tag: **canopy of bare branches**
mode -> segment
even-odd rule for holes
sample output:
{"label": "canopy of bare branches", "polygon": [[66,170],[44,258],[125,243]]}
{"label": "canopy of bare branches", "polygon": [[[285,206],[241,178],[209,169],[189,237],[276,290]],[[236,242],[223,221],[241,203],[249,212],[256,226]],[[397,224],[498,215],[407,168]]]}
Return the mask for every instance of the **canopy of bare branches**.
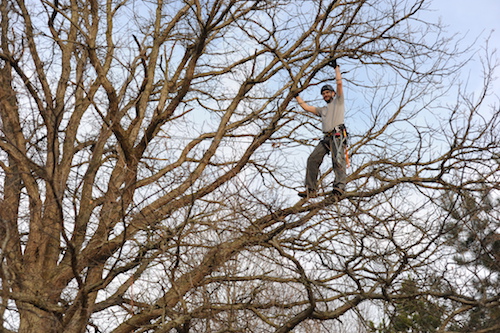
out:
{"label": "canopy of bare branches", "polygon": [[[470,52],[442,33],[439,25],[419,19],[429,2],[422,0],[287,1],[197,0],[132,1],[62,0],[46,1],[2,0],[0,35],[0,332],[179,332],[333,332],[366,332],[379,326],[384,309],[395,309],[409,299],[434,306],[433,331],[458,330],[469,310],[499,308],[499,256],[498,209],[463,209],[460,216],[453,205],[470,200],[498,200],[500,152],[499,108],[485,105],[497,64],[487,51],[483,63],[484,90],[477,94],[462,90],[456,77],[464,63],[457,62],[457,54]],[[319,86],[333,79],[334,71],[325,64],[337,57],[344,80],[351,161],[347,190],[340,200],[327,196],[306,200],[295,195],[303,185],[305,158],[320,134],[319,121],[300,111],[293,97],[298,92],[309,104],[321,106]],[[476,226],[480,216],[488,243],[474,242],[490,260],[477,271],[455,263],[451,234],[460,239],[459,227]],[[473,284],[487,273],[497,278],[478,299]],[[327,191],[333,177],[325,162],[320,182]]]}

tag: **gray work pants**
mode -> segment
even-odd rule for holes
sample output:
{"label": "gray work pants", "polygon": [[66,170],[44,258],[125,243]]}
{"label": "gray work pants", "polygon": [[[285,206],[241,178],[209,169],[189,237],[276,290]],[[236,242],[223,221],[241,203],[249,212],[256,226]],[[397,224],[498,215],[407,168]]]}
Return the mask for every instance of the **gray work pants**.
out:
{"label": "gray work pants", "polygon": [[308,156],[305,184],[307,189],[312,190],[317,190],[317,180],[320,166],[326,154],[331,150],[333,169],[335,176],[334,186],[343,189],[345,188],[346,180],[346,161],[344,152],[345,148],[344,143],[346,139],[341,136],[338,137],[326,136],[315,148],[309,157]]}

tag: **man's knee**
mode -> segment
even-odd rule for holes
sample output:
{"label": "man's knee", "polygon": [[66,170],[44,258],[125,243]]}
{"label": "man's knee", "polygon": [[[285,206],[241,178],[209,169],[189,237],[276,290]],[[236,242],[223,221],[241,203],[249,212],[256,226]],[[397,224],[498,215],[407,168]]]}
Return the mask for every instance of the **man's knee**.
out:
{"label": "man's knee", "polygon": [[320,165],[323,159],[323,156],[316,154],[312,154],[308,157],[307,161],[307,165],[310,166],[315,166]]}

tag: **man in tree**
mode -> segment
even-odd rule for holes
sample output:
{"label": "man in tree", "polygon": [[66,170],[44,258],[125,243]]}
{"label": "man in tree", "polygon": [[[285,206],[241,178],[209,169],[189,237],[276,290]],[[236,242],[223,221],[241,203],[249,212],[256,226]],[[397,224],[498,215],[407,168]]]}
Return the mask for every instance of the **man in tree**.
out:
{"label": "man in tree", "polygon": [[321,89],[321,94],[327,105],[323,107],[316,107],[308,105],[300,96],[296,95],[295,97],[299,105],[305,110],[321,117],[324,137],[312,152],[307,161],[307,166],[305,182],[306,190],[297,194],[302,197],[315,197],[317,194],[317,180],[319,169],[324,157],[327,153],[331,153],[334,173],[335,177],[332,194],[337,195],[341,195],[345,189],[346,179],[346,161],[344,151],[346,143],[347,132],[344,124],[344,114],[345,112],[342,79],[339,67],[335,59],[328,64],[335,68],[337,89],[335,91],[331,85],[324,85]]}

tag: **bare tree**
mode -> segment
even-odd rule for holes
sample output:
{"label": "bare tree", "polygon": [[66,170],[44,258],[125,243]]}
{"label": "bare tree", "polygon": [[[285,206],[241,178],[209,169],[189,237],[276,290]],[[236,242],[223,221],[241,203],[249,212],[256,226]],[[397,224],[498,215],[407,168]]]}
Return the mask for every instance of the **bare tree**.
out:
{"label": "bare tree", "polygon": [[[426,9],[427,1],[238,1],[234,0],[133,2],[63,1],[28,2],[3,0],[1,6],[0,98],[2,173],[0,211],[2,328],[6,332],[153,332],[304,332],[312,327],[319,332],[335,320],[362,314],[361,306],[376,307],[402,297],[399,288],[408,275],[417,276],[418,293],[474,307],[479,303],[468,295],[449,291],[436,292],[430,279],[443,262],[446,218],[438,200],[444,191],[459,187],[473,191],[477,181],[487,179],[498,187],[498,164],[491,163],[491,154],[498,154],[498,111],[486,115],[479,112],[482,100],[459,108],[436,109],[446,81],[464,64],[453,62],[458,51],[434,24],[419,21],[418,13]],[[294,192],[304,178],[298,146],[317,136],[305,115],[295,112],[294,93],[311,94],[317,84],[330,80],[333,72],[325,67],[332,56],[341,59],[348,92],[362,92],[366,101],[351,101],[352,163],[349,190],[339,201],[329,196],[299,201]],[[330,172],[324,169],[323,184],[330,182]]]}

